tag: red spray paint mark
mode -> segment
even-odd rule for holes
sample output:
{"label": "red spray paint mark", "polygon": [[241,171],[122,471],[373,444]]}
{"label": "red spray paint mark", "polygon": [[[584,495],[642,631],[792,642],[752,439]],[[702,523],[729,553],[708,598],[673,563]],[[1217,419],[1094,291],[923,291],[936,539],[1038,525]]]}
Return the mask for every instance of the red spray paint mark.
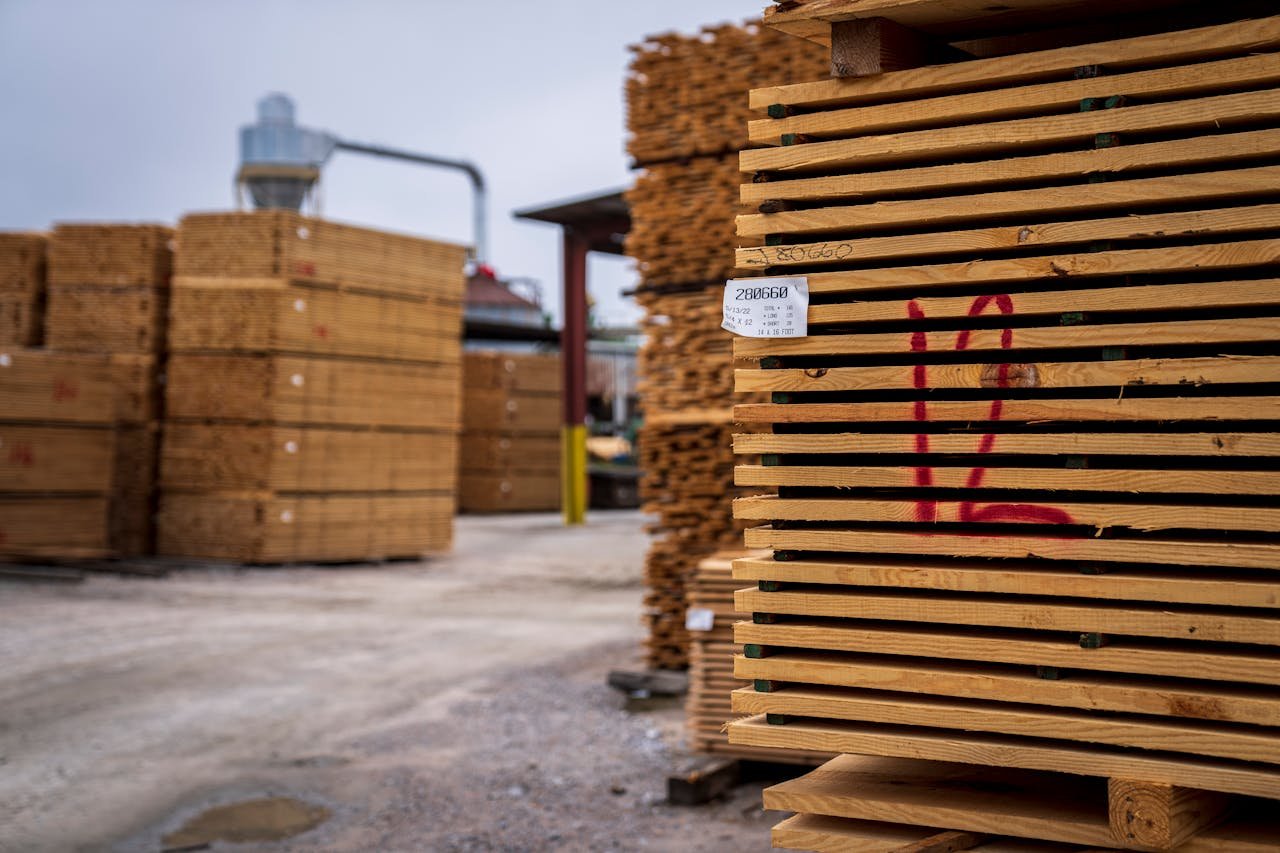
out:
{"label": "red spray paint mark", "polygon": [[[980,507],[971,499],[959,503],[958,517],[961,522],[1012,522],[1054,524],[1074,524],[1074,518],[1062,508],[1019,504],[990,504]],[[970,317],[978,317],[993,303],[1002,315],[1008,316],[1014,313],[1013,300],[1008,294],[976,296],[966,314]],[[938,501],[918,500],[916,504],[916,519],[921,522],[938,521]],[[914,476],[916,487],[930,487],[934,482],[932,466],[916,466]],[[913,367],[913,386],[918,390],[928,389],[927,364],[918,364]],[[986,474],[986,467],[976,466],[969,471],[965,488],[980,488]],[[927,335],[922,330],[911,333],[910,347],[913,352],[928,352]],[[980,438],[976,453],[980,455],[993,453],[997,437],[995,433],[987,433]],[[913,419],[918,422],[929,422],[927,401],[921,399],[914,403]],[[972,331],[967,329],[957,333],[955,352],[966,351],[970,346]],[[998,398],[992,401],[988,419],[991,423],[1002,420],[1004,400]],[[997,388],[1009,388],[1009,363],[999,364],[997,371]],[[1007,327],[1001,331],[1000,348],[1008,351],[1013,345],[1013,328]],[[915,437],[916,453],[929,453],[929,434],[921,433]],[[907,305],[909,317],[914,320],[925,320],[924,311],[914,299]]]}
{"label": "red spray paint mark", "polygon": [[329,338],[329,330],[326,324],[318,324],[313,327],[313,334],[317,337],[326,340]]}
{"label": "red spray paint mark", "polygon": [[78,397],[78,385],[73,381],[62,379],[55,379],[52,394],[52,398],[55,402],[59,402],[73,400]]}
{"label": "red spray paint mark", "polygon": [[314,276],[316,272],[315,263],[299,261],[294,263],[295,273],[306,276]]}
{"label": "red spray paint mark", "polygon": [[21,467],[33,467],[35,463],[35,456],[33,447],[29,443],[23,442],[18,442],[12,446],[8,455],[8,459],[11,464]]}

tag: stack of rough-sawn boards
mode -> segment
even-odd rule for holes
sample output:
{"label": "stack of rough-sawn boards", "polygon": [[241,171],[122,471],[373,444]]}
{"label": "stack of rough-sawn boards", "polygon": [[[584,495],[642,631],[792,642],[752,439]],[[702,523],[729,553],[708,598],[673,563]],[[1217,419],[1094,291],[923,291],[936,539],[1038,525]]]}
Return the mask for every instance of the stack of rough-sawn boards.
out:
{"label": "stack of rough-sawn boards", "polygon": [[819,46],[751,25],[711,27],[696,35],[660,34],[635,47],[627,82],[629,152],[641,171],[628,195],[632,222],[626,249],[636,260],[641,279],[636,298],[647,314],[641,325],[647,339],[638,359],[638,389],[646,418],[639,439],[644,509],[658,516],[645,566],[648,665],[679,669],[687,665],[689,637],[685,629],[685,589],[699,559],[741,539],[730,510],[733,457],[731,452],[732,358],[729,343],[720,331],[719,289],[733,268],[733,217],[744,209],[737,203],[737,150],[744,146],[750,81],[792,82],[816,77],[826,67],[825,52]]}
{"label": "stack of rough-sawn boards", "polygon": [[[767,245],[738,252],[740,267],[807,277],[811,300],[806,338],[736,340],[736,354],[760,363],[737,374],[739,391],[773,393],[772,403],[739,405],[737,421],[772,433],[739,435],[735,449],[763,460],[737,468],[737,484],[777,492],[735,503],[750,548],[772,549],[773,557],[736,560],[737,607],[754,616],[734,633],[747,648],[735,671],[755,684],[734,694],[731,743],[852,754],[766,795],[766,805],[802,812],[775,830],[776,844],[826,850],[893,850],[952,829],[959,850],[978,846],[984,833],[1105,848],[1258,851],[1280,847],[1280,509],[1280,279],[1280,17],[755,91],[751,142],[775,146],[742,152],[743,201],[767,211],[739,218],[739,234]],[[1261,819],[1247,819],[1249,796],[1266,798]]]}
{"label": "stack of rough-sawn boards", "polygon": [[0,287],[8,296],[0,341],[0,495],[0,554],[14,558],[63,559],[142,556],[153,550],[153,495],[156,463],[158,385],[164,338],[164,308],[170,274],[172,229],[156,224],[58,224],[50,235],[0,235]]}
{"label": "stack of rough-sawn boards", "polygon": [[161,554],[260,563],[361,560],[415,556],[449,547],[457,470],[464,251],[462,247],[274,212],[188,215],[180,225],[172,301],[159,546]]}
{"label": "stack of rough-sawn boards", "polygon": [[463,395],[458,507],[463,512],[555,511],[560,507],[560,483],[561,363],[558,355],[493,351],[467,351],[463,358]]}

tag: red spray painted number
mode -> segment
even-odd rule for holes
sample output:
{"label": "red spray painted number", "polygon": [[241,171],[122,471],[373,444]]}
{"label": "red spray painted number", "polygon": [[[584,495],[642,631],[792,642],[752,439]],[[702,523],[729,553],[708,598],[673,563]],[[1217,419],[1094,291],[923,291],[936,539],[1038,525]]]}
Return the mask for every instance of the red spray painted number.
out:
{"label": "red spray painted number", "polygon": [[78,397],[78,384],[71,380],[59,379],[55,379],[53,387],[52,398],[55,402],[59,402],[73,400]]}
{"label": "red spray painted number", "polygon": [[35,463],[35,456],[33,447],[28,443],[22,442],[18,442],[11,447],[8,455],[8,459],[11,464],[21,467],[33,467]]}
{"label": "red spray painted number", "polygon": [[[1013,522],[1055,524],[1073,524],[1074,518],[1062,508],[1020,504],[992,504],[978,505],[974,500],[959,502],[957,517],[961,522]],[[1013,300],[1008,294],[976,296],[967,313],[971,317],[981,316],[992,304],[1005,316],[1014,314]],[[939,506],[937,501],[921,499],[916,502],[916,519],[922,522],[939,521]],[[915,468],[914,477],[916,487],[928,488],[935,485],[934,467],[922,465]],[[928,389],[928,365],[918,364],[913,367],[913,387],[919,390]],[[987,471],[986,467],[976,466],[968,472],[965,486],[972,489],[981,487]],[[928,340],[925,331],[912,332],[910,344],[912,352],[923,353],[928,351]],[[996,433],[987,433],[979,439],[976,454],[991,454],[998,439]],[[928,403],[922,399],[914,402],[913,419],[917,422],[929,422]],[[1010,364],[998,364],[996,379],[997,388],[1009,388]],[[915,436],[915,451],[923,455],[930,452],[930,434],[920,433]],[[963,330],[957,333],[955,352],[969,349],[972,330]],[[1003,399],[994,399],[991,404],[988,421],[999,422],[1003,414]],[[1007,327],[1001,331],[1000,348],[1008,351],[1013,345],[1014,329]],[[926,316],[922,308],[914,299],[907,305],[909,318],[922,321]]]}

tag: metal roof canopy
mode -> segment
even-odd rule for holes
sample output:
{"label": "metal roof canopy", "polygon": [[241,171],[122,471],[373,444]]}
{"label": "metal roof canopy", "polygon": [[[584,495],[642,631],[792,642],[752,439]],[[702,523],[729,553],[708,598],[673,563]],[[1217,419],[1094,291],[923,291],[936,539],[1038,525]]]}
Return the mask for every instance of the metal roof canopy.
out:
{"label": "metal roof canopy", "polygon": [[624,255],[624,242],[631,225],[629,208],[621,190],[559,201],[552,204],[514,212],[515,218],[558,225],[562,227],[563,323],[560,337],[563,378],[563,411],[561,469],[563,515],[566,524],[582,524],[585,520],[587,496],[586,412],[587,408],[586,373],[588,326],[587,297],[587,255],[593,251],[617,255]]}
{"label": "metal roof canopy", "polygon": [[631,223],[629,208],[622,189],[608,193],[574,198],[559,201],[546,206],[515,211],[515,218],[558,225],[572,230],[587,242],[589,251],[620,255],[625,254],[623,239],[630,229]]}

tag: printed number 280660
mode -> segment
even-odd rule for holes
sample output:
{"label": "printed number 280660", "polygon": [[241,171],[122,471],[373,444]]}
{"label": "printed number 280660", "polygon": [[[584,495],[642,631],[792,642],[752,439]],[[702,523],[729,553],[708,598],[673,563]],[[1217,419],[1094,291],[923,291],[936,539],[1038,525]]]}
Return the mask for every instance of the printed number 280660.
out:
{"label": "printed number 280660", "polygon": [[736,288],[734,298],[737,301],[772,299],[785,299],[788,294],[788,288],[784,286],[773,286],[769,287],[742,287]]}

